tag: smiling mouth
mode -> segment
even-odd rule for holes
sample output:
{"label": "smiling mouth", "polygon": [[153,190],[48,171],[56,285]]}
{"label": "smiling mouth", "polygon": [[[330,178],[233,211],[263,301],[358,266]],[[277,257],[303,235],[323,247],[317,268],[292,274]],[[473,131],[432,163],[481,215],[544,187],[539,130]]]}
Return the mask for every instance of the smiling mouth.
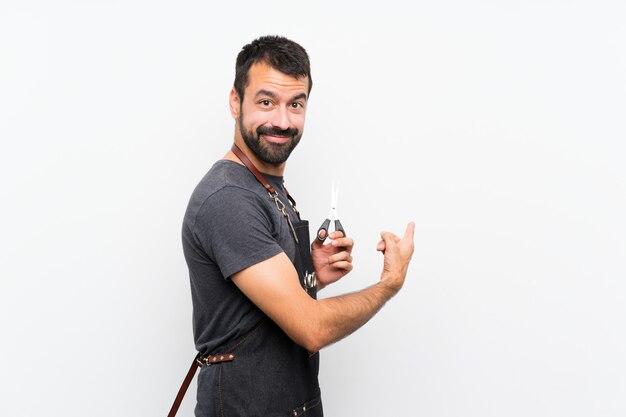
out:
{"label": "smiling mouth", "polygon": [[284,136],[268,135],[262,134],[264,135],[261,135],[265,140],[272,143],[281,144],[287,143],[292,138],[289,136]]}

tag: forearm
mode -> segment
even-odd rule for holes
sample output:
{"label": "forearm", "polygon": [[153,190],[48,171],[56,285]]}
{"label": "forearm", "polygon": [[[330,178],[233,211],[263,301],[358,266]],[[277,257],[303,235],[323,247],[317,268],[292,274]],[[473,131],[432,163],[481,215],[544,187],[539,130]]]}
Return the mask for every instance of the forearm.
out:
{"label": "forearm", "polygon": [[402,288],[413,249],[413,223],[408,226],[403,240],[386,231],[381,234],[385,244],[383,269],[378,283],[355,293],[319,300],[312,299],[300,286],[297,272],[286,254],[282,252],[267,260],[256,264],[233,275],[231,279],[246,296],[269,317],[296,343],[313,352],[341,339],[359,328],[381,309],[383,305]]}
{"label": "forearm", "polygon": [[381,280],[376,284],[357,292],[324,299],[318,301],[314,331],[309,350],[316,351],[345,337],[361,327],[368,321],[383,307],[385,303],[397,293],[396,289]]}

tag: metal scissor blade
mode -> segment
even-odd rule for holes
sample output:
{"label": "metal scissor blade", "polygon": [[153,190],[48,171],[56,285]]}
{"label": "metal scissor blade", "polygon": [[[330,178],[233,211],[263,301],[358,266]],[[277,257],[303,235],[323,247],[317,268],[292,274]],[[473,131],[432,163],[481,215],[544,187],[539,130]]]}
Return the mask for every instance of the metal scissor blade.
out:
{"label": "metal scissor blade", "polygon": [[339,186],[340,184],[334,180],[332,181],[331,196],[331,212],[332,212],[336,215],[337,206],[338,202]]}

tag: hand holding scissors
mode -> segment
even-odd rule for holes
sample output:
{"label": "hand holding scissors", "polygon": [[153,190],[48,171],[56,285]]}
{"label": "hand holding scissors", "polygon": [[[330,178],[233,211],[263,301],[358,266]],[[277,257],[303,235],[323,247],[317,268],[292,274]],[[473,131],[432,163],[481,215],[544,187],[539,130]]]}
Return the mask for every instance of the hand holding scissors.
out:
{"label": "hand holding scissors", "polygon": [[330,213],[327,218],[320,227],[317,232],[317,240],[323,241],[329,236],[330,232],[329,230],[331,221],[334,221],[334,231],[340,231],[343,233],[343,237],[347,236],[339,220],[337,212],[337,204],[339,188],[339,185],[336,186],[334,181],[332,182],[331,197],[331,206]]}
{"label": "hand holding scissors", "polygon": [[[318,291],[330,284],[335,282],[343,277],[353,269],[351,253],[354,245],[353,239],[345,236],[345,231],[339,220],[337,212],[337,200],[339,188],[333,180],[331,196],[331,209],[327,219],[322,223],[317,232],[317,237],[311,245],[311,252],[313,264],[316,274]],[[332,241],[325,241],[330,236],[332,232],[341,232],[343,236],[338,233],[334,233]],[[334,224],[334,230],[330,229]]]}

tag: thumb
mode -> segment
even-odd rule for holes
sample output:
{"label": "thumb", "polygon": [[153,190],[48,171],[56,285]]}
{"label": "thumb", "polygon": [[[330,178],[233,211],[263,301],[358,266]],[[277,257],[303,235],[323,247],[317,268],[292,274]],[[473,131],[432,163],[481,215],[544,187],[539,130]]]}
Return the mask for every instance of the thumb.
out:
{"label": "thumb", "polygon": [[[320,240],[316,234],[311,244],[311,248],[320,248],[324,246],[324,240]],[[323,237],[326,238],[326,236]]]}

